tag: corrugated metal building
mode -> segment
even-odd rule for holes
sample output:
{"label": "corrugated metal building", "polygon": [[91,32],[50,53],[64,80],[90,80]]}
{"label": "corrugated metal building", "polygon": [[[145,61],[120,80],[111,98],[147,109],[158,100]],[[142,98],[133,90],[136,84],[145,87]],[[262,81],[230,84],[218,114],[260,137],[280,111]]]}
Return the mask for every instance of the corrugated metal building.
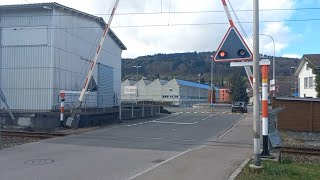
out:
{"label": "corrugated metal building", "polygon": [[[87,72],[91,64],[91,59],[102,34],[103,29],[106,24],[103,19],[62,5],[57,3],[41,3],[37,4],[11,5],[0,6],[1,47],[0,52],[0,85],[12,109],[47,111],[59,108],[59,90],[65,90],[78,91],[82,89]],[[121,55],[122,51],[127,49],[111,29],[104,44],[95,70],[93,76],[94,81],[97,85],[97,91],[93,91],[87,96],[85,105],[91,107],[108,107],[117,106],[120,98],[121,78]],[[66,96],[66,103],[76,102],[79,95],[71,97]],[[2,109],[5,105],[1,103],[0,105]]]}
{"label": "corrugated metal building", "polygon": [[[175,79],[168,81],[157,79],[151,82],[152,81],[142,79],[136,82],[128,80],[123,81],[121,86],[122,89],[121,94],[122,92],[121,98],[123,101],[130,100],[152,100],[158,102],[166,102],[173,105],[184,107],[190,107],[194,104],[203,103],[207,103],[208,99],[208,91],[210,86],[193,82],[183,80]],[[125,86],[136,86],[138,91],[138,97],[134,94],[125,94],[124,91]]]}

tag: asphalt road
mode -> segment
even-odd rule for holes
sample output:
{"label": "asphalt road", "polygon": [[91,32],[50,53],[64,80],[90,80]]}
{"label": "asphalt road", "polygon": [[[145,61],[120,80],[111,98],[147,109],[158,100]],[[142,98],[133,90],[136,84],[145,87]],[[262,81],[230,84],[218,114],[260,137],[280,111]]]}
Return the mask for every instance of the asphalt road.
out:
{"label": "asphalt road", "polygon": [[[171,109],[174,113],[167,115],[161,115],[160,117],[152,119],[142,119],[127,121],[123,123],[105,127],[97,130],[78,135],[74,135],[67,137],[51,139],[7,149],[0,151],[0,180],[23,179],[28,179],[67,180],[78,179],[76,180],[105,179],[117,180],[128,179],[139,179],[139,176],[151,169],[156,168],[158,164],[175,158],[187,152],[191,149],[201,146],[214,139],[226,131],[246,115],[245,114],[235,113],[230,113],[230,109],[224,109],[216,110],[212,113],[205,109],[197,109],[193,108],[181,109]],[[39,166],[32,166],[24,162],[35,159],[48,159],[52,163]]]}

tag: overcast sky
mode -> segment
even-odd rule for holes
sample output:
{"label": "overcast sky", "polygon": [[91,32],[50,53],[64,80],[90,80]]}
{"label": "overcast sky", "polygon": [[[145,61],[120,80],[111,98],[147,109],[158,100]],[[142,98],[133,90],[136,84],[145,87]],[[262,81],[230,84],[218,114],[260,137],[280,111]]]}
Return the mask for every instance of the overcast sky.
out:
{"label": "overcast sky", "polygon": [[[204,51],[215,51],[221,41],[229,26],[228,24],[222,24],[228,22],[224,12],[196,13],[174,13],[178,12],[203,11],[222,11],[223,7],[220,0],[121,0],[116,13],[130,13],[126,15],[116,15],[111,25],[112,29],[126,46],[128,50],[123,52],[123,57],[134,57],[159,53],[166,53]],[[288,22],[283,20],[310,18],[310,14],[320,14],[318,12],[283,10],[282,11],[268,10],[264,9],[291,9],[305,7],[320,7],[320,0],[260,0],[260,9],[265,10],[260,12],[260,21],[283,21],[270,23],[262,22],[260,25],[260,33],[267,34],[273,37],[276,43],[276,56],[300,57],[304,54],[309,53],[320,53],[319,48],[312,47],[312,43],[305,40],[316,40],[312,36],[318,34],[317,31],[320,21],[308,22]],[[114,0],[56,0],[55,2],[95,15],[102,16],[107,20],[108,16],[100,14],[109,13]],[[260,53],[273,55],[273,44],[270,37],[260,36]],[[248,10],[252,9],[252,0],[230,0],[235,10]],[[48,2],[53,1],[41,0],[0,0],[0,4],[12,4]],[[237,15],[241,22],[252,22],[252,11],[238,11]],[[249,45],[252,44],[252,23],[243,23],[243,27],[250,40]],[[141,25],[164,25],[153,27],[122,27],[125,26],[139,26]],[[136,12],[158,12],[158,14],[131,14]],[[200,24],[202,25],[182,26],[176,24]],[[239,24],[236,25],[242,35]],[[211,23],[223,23],[221,24],[209,24]],[[232,14],[235,22],[235,16]]]}

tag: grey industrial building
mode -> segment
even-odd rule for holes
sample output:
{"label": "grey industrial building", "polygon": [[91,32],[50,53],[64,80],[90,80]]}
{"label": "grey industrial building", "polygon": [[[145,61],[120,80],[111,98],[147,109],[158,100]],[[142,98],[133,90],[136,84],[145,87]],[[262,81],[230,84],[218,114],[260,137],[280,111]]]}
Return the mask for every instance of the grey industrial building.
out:
{"label": "grey industrial building", "polygon": [[[78,91],[82,89],[87,72],[91,65],[91,58],[92,58],[103,30],[106,25],[105,21],[100,17],[95,16],[67,7],[57,3],[40,3],[36,4],[12,5],[0,6],[1,47],[0,52],[0,86],[4,93],[8,101],[10,107],[15,110],[44,111],[51,111],[59,108],[59,90]],[[121,56],[122,50],[126,50],[125,46],[115,34],[112,30],[110,30],[101,51],[91,84],[91,92],[86,96],[85,107],[112,107],[119,105],[121,82]],[[66,95],[66,108],[78,100],[78,96],[70,96]],[[0,107],[4,109],[4,104],[1,102]]]}
{"label": "grey industrial building", "polygon": [[[169,81],[158,79],[151,81],[143,79],[136,81],[130,80],[128,79],[122,82],[121,87],[121,101],[140,101],[144,100],[146,101],[151,100],[157,102],[163,102],[177,106],[186,107],[190,107],[195,104],[202,103],[208,103],[208,91],[210,88],[210,86],[193,82],[177,79],[173,78],[173,79]],[[137,94],[125,94],[125,86],[133,86],[137,88]]]}

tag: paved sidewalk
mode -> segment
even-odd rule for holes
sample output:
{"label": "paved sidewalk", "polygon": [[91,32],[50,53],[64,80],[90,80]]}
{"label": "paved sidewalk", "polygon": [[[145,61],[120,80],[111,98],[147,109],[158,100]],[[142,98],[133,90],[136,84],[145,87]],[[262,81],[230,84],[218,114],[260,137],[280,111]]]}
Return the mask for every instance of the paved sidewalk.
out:
{"label": "paved sidewalk", "polygon": [[252,114],[250,114],[232,129],[218,138],[207,141],[206,145],[194,150],[188,152],[176,158],[166,162],[157,167],[151,168],[142,173],[132,177],[129,179],[140,180],[162,180],[166,179],[183,180],[226,180],[244,160],[251,157],[252,155]]}

